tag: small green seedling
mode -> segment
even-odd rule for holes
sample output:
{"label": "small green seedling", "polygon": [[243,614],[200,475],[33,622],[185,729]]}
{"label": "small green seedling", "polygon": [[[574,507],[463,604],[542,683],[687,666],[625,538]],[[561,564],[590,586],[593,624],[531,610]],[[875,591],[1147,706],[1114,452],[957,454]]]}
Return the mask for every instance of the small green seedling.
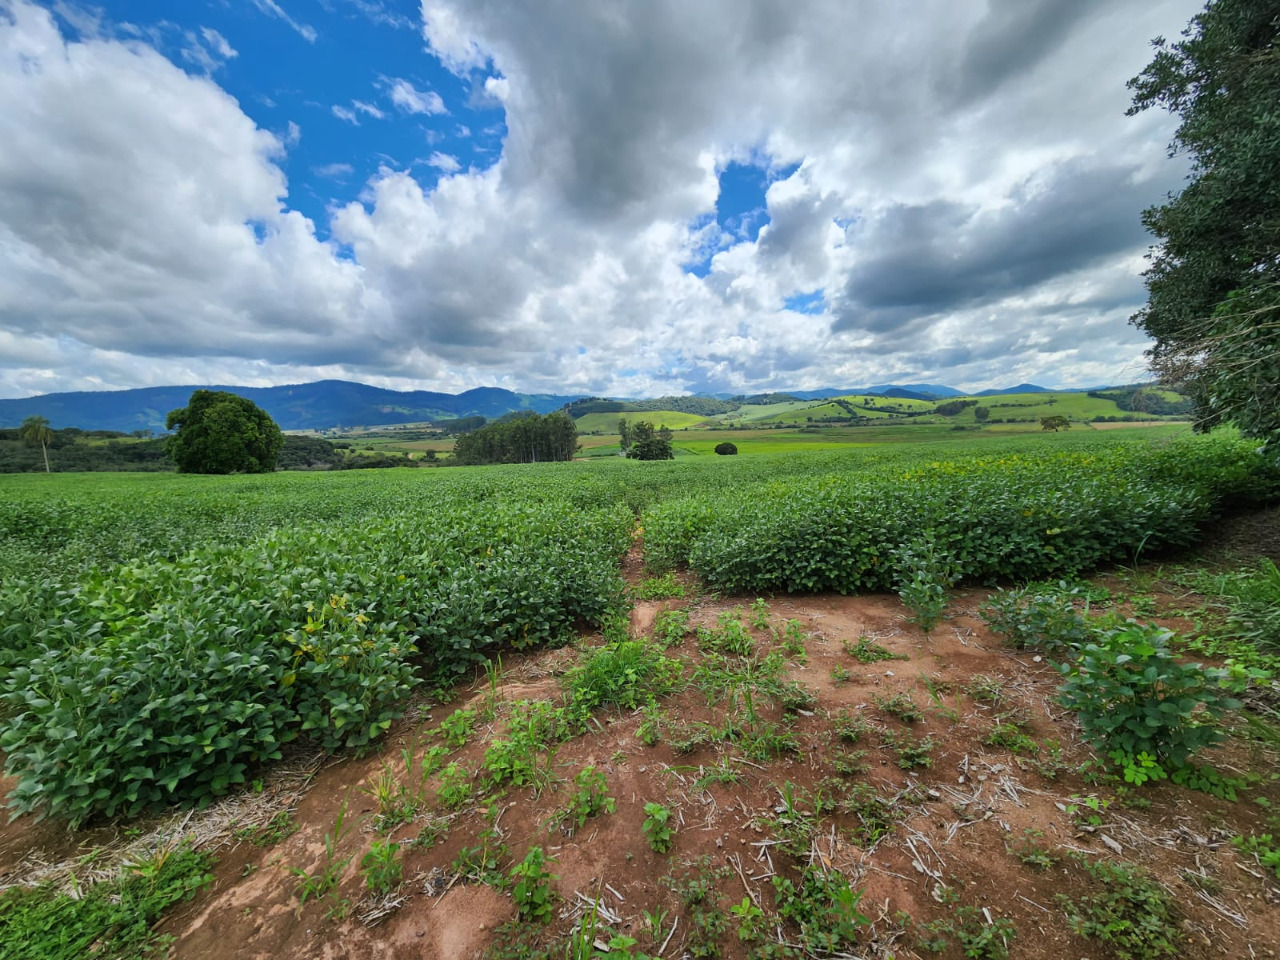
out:
{"label": "small green seedling", "polygon": [[671,848],[673,831],[670,824],[673,813],[671,809],[661,804],[654,802],[647,802],[643,808],[646,816],[642,826],[642,830],[651,848],[658,853],[665,853]]}
{"label": "small green seedling", "polygon": [[541,847],[531,847],[522,862],[511,868],[510,876],[514,884],[512,892],[520,919],[540,923],[549,922],[552,916],[554,897],[550,882],[559,878],[547,870],[548,865],[554,865],[555,861],[547,859]]}

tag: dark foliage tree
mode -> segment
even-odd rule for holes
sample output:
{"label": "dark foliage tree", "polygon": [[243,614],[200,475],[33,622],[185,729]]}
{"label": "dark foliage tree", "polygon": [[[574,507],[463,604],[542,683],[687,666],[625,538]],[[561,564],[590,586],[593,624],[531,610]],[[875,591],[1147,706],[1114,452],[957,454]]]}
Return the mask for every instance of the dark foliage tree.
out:
{"label": "dark foliage tree", "polygon": [[405,456],[394,455],[380,452],[373,453],[356,453],[338,457],[329,465],[329,469],[336,471],[364,469],[401,468],[417,468],[419,464]]}
{"label": "dark foliage tree", "polygon": [[277,459],[277,465],[280,469],[289,470],[314,468],[320,466],[327,466],[339,459],[339,454],[332,443],[320,437],[289,435],[284,437],[284,442]]}
{"label": "dark foliage tree", "polygon": [[1159,390],[1142,385],[1136,385],[1101,391],[1089,391],[1087,395],[1094,398],[1112,400],[1121,411],[1143,413],[1160,416],[1186,415],[1193,412],[1193,403],[1188,399],[1181,396],[1171,399],[1163,395]]}
{"label": "dark foliage tree", "polygon": [[1043,430],[1057,432],[1060,430],[1069,430],[1071,425],[1069,419],[1065,416],[1059,415],[1040,417],[1040,422]]}
{"label": "dark foliage tree", "polygon": [[735,444],[726,441],[719,444],[713,449],[715,453],[722,456],[737,455],[738,450]]}
{"label": "dark foliage tree", "polygon": [[620,448],[625,455],[630,448],[632,441],[631,430],[627,420],[625,417],[619,419]]}
{"label": "dark foliage tree", "polygon": [[275,469],[277,458],[284,444],[283,434],[273,419],[250,400],[228,392],[197,390],[192,394],[187,407],[171,411],[166,418],[166,428],[177,432],[167,441],[167,453],[180,472],[214,474],[270,472]]}
{"label": "dark foliage tree", "polygon": [[971,406],[977,406],[978,400],[954,400],[941,403],[934,408],[934,412],[940,415],[949,417],[956,415]]}
{"label": "dark foliage tree", "polygon": [[989,408],[982,406],[977,406],[974,411],[975,420],[979,422],[984,422],[988,420],[990,416],[990,412]]}
{"label": "dark foliage tree", "polygon": [[453,455],[454,462],[461,465],[550,462],[571,460],[578,447],[576,427],[573,420],[562,411],[542,416],[533,412],[503,419],[458,437],[455,443]]}
{"label": "dark foliage tree", "polygon": [[1160,242],[1145,277],[1150,300],[1132,320],[1153,338],[1152,366],[1166,380],[1184,386],[1194,401],[1199,429],[1234,421],[1245,434],[1276,442],[1280,437],[1280,162],[1280,0],[1211,0],[1175,43],[1155,40],[1156,54],[1143,72],[1129,83],[1135,95],[1129,114],[1160,106],[1182,120],[1169,150],[1192,161],[1189,182],[1177,196],[1145,212],[1143,221]]}
{"label": "dark foliage tree", "polygon": [[664,425],[655,431],[653,424],[647,421],[638,421],[631,425],[632,444],[626,455],[632,459],[650,461],[675,459],[671,443],[671,431]]}

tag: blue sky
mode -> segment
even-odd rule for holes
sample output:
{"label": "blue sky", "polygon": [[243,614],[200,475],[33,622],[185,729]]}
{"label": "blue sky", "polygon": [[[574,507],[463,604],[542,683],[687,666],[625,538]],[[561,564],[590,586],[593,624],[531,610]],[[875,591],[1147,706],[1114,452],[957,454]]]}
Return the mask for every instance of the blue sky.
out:
{"label": "blue sky", "polygon": [[563,393],[745,392],[922,381],[979,389],[1027,380],[1056,387],[1136,380],[1145,375],[1144,340],[1127,319],[1144,301],[1142,209],[1179,187],[1186,168],[1165,155],[1173,121],[1160,113],[1128,118],[1126,81],[1146,64],[1151,36],[1176,34],[1199,7],[1198,0],[923,0],[919,11],[833,0],[656,0],[646,5],[600,0],[71,0],[0,0],[0,397],[174,383],[277,384],[335,376],[394,387],[458,391],[481,385]]}
{"label": "blue sky", "polygon": [[[506,131],[503,106],[483,91],[484,73],[460,78],[425,52],[417,4],[400,0],[165,0],[129,0],[92,8],[52,6],[70,36],[84,38],[82,10],[100,11],[96,27],[124,40],[139,36],[184,69],[208,75],[238,101],[241,109],[261,127],[273,131],[290,146],[279,164],[289,179],[289,204],[312,219],[321,238],[328,238],[328,208],[357,200],[366,182],[384,166],[408,171],[425,186],[432,186],[441,174],[461,169],[486,169],[498,161]],[[300,132],[291,144],[290,124]]]}

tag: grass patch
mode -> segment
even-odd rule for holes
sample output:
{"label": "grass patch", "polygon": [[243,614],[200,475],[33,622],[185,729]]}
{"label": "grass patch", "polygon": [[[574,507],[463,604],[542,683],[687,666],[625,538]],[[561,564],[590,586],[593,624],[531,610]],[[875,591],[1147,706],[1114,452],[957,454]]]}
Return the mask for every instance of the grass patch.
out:
{"label": "grass patch", "polygon": [[684,598],[686,594],[686,588],[675,576],[674,572],[668,572],[662,576],[649,578],[634,586],[630,591],[633,598],[638,601],[653,601],[676,598]]}
{"label": "grass patch", "polygon": [[155,933],[152,927],[169,906],[188,899],[212,880],[212,857],[186,849],[163,851],[129,866],[115,878],[77,889],[75,895],[49,886],[13,887],[0,896],[0,957],[4,960],[83,960],[87,957],[101,957],[113,960],[141,960],[163,956],[172,937]]}
{"label": "grass patch", "polygon": [[910,660],[907,655],[894,653],[883,646],[872,641],[861,635],[856,641],[844,641],[843,646],[845,651],[860,663],[867,664],[883,661]]}
{"label": "grass patch", "polygon": [[1119,960],[1155,960],[1178,955],[1181,938],[1173,906],[1166,891],[1137,868],[1126,864],[1090,860],[1078,855],[1074,859],[1100,887],[1098,892],[1075,899],[1059,894],[1057,899],[1074,931],[1081,936],[1107,944]]}
{"label": "grass patch", "polygon": [[564,684],[569,693],[573,707],[582,717],[600,707],[611,705],[633,710],[678,688],[683,668],[679,661],[664,656],[661,647],[641,640],[623,640],[590,650],[579,663],[564,676]]}

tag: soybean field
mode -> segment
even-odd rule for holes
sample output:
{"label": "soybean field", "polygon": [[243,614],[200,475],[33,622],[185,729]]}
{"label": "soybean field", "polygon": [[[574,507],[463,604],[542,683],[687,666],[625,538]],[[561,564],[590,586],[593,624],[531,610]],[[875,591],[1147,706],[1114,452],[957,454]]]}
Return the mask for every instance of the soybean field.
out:
{"label": "soybean field", "polygon": [[[224,477],[152,474],[24,475],[0,478],[0,740],[15,828],[43,817],[81,832],[189,810],[243,810],[301,756],[342,755],[367,771],[312,793],[330,829],[292,803],[235,836],[293,852],[243,869],[288,869],[297,885],[262,882],[260,897],[288,902],[304,920],[254,928],[254,949],[302,956],[305,925],[377,924],[405,903],[410,858],[429,897],[447,899],[454,883],[518,891],[509,933],[529,951],[486,956],[570,956],[565,940],[589,929],[547,858],[580,827],[619,811],[610,870],[655,857],[629,888],[619,873],[610,881],[634,899],[683,851],[662,881],[688,924],[684,949],[719,950],[726,914],[688,892],[726,883],[707,848],[691,824],[715,798],[742,807],[736,829],[770,835],[755,869],[777,860],[776,893],[741,908],[742,951],[767,929],[808,951],[853,948],[861,926],[890,923],[855,910],[866,858],[904,822],[924,831],[932,802],[963,810],[950,772],[926,789],[914,778],[937,763],[1006,771],[988,752],[1009,750],[1048,781],[1121,735],[1087,727],[1072,747],[1014,701],[1034,701],[1032,681],[984,674],[1002,655],[980,640],[1002,631],[1019,651],[1052,642],[1081,654],[1060,697],[1098,724],[1124,714],[1099,696],[1136,649],[1164,678],[1199,690],[1169,741],[1196,750],[1221,740],[1205,721],[1234,709],[1227,692],[1207,693],[1200,673],[1176,664],[1162,629],[1115,613],[1090,621],[1109,593],[1081,578],[1185,553],[1224,518],[1264,508],[1280,495],[1280,469],[1232,434],[1170,436],[1123,430],[643,463],[618,459],[524,466]],[[1112,764],[1131,784],[1170,775],[1224,799],[1254,781],[1196,766],[1158,739],[1123,740]],[[87,944],[106,934],[69,890],[74,865],[22,893],[0,893],[0,934],[49,929],[46,910],[71,910]],[[187,845],[169,861],[168,839],[144,869],[180,871],[154,909],[196,893],[213,862]],[[942,899],[947,911],[928,923],[1007,945],[1015,927]],[[1272,660],[1243,658],[1212,681],[1225,692],[1259,684]],[[614,913],[591,920],[622,938],[607,956],[638,956]],[[1073,794],[1071,816],[1086,827],[1104,798]],[[1019,849],[1040,857],[1031,836],[1045,816],[1005,812],[1028,831]],[[223,945],[197,923],[181,936],[213,956]],[[896,779],[868,780],[868,748],[897,770]],[[644,926],[651,957],[673,931],[651,917]],[[930,927],[898,920],[895,935],[929,938]],[[482,916],[502,923],[505,899]],[[973,723],[991,736],[973,746]]]}
{"label": "soybean field", "polygon": [[243,783],[251,765],[278,756],[282,744],[305,735],[331,749],[367,744],[387,729],[405,695],[418,683],[445,684],[504,646],[521,649],[565,639],[577,626],[597,625],[623,601],[618,562],[640,529],[648,565],[657,572],[685,565],[714,588],[736,593],[886,590],[893,586],[897,552],[925,541],[955,564],[960,578],[989,583],[1070,575],[1105,563],[1195,542],[1199,528],[1223,510],[1266,501],[1276,490],[1276,475],[1248,443],[1218,436],[1171,441],[1054,436],[968,446],[843,451],[710,462],[569,464],[364,476],[296,475],[220,478],[144,475],[6,478],[0,533],[4,732],[0,745],[18,782],[10,804],[71,818],[136,811],[155,803],[204,802]]}

